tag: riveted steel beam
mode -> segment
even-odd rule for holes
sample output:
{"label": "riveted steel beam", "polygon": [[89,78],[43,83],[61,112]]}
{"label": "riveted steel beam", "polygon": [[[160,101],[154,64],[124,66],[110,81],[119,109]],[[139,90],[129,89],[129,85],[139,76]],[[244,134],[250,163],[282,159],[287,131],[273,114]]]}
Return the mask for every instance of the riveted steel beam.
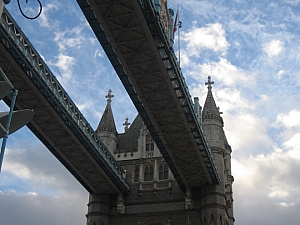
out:
{"label": "riveted steel beam", "polygon": [[[16,108],[35,108],[35,116],[28,125],[29,128],[75,177],[90,193],[104,193],[119,194],[117,193],[129,194],[130,188],[124,176],[125,172],[107,149],[71,99],[57,80],[37,52],[13,19],[5,9],[0,19],[0,66],[5,71],[9,71],[7,75],[17,90],[21,90],[20,94],[21,98],[17,99],[16,104]],[[79,158],[84,158],[86,165],[82,165]],[[7,98],[5,100],[8,104],[11,100]],[[70,157],[70,153],[75,155],[78,157]]]}

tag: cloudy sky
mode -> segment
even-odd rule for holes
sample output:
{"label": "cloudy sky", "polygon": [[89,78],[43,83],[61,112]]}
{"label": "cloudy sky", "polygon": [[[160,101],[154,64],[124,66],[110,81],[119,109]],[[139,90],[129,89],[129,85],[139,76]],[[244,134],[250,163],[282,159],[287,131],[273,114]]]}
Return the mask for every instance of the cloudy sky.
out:
{"label": "cloudy sky", "polygon": [[[203,106],[208,88],[204,85],[208,75],[212,76],[214,97],[223,114],[225,125],[224,129],[232,149],[232,167],[234,179],[234,211],[237,225],[270,225],[294,225],[299,223],[300,199],[300,114],[300,0],[261,1],[231,0],[191,0],[187,1],[169,0],[169,5],[175,12],[179,4],[181,11],[180,16],[183,26],[181,30],[181,66],[192,96],[198,96]],[[123,132],[122,124],[127,116],[131,122],[137,113],[89,26],[75,0],[41,0],[43,7],[42,15],[34,21],[28,20],[21,16],[15,0],[6,6],[27,36],[85,116],[93,128],[97,127],[106,104],[105,96],[110,87],[115,95],[112,103],[118,132]],[[85,215],[87,211],[88,193],[84,189],[26,127],[9,137],[0,180],[0,217],[1,225],[54,225],[63,225],[86,224]],[[28,15],[34,15],[37,11],[37,1],[23,2],[24,10]],[[8,110],[4,104],[0,104],[1,111]]]}

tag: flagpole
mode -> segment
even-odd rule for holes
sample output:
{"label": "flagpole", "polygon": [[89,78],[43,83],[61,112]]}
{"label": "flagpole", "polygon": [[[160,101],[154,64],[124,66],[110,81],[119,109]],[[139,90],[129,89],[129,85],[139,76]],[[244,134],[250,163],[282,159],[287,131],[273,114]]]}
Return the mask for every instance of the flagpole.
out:
{"label": "flagpole", "polygon": [[179,4],[178,6],[178,52],[179,64],[179,68],[180,66],[180,26],[179,11]]}
{"label": "flagpole", "polygon": [[182,26],[181,25],[181,21],[179,21],[179,4],[178,7],[177,12],[176,14],[174,24],[173,37],[175,40],[175,32],[178,30],[178,64],[180,68],[180,57],[181,59],[180,52],[180,30],[179,30]]}

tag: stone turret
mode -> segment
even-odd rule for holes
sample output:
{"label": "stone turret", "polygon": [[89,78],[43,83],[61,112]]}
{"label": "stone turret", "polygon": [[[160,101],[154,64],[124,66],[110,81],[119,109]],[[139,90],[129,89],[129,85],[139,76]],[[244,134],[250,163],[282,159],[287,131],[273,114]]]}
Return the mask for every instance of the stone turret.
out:
{"label": "stone turret", "polygon": [[[118,136],[112,111],[111,102],[113,97],[111,89],[109,89],[108,93],[105,97],[107,98],[107,103],[106,107],[96,131],[97,134],[108,149],[112,154],[115,150],[117,145],[117,140]],[[86,216],[87,218],[87,225],[109,225],[109,205],[111,200],[111,196],[107,194],[101,193],[96,194],[90,194],[88,206],[88,212]]]}
{"label": "stone turret", "polygon": [[111,195],[107,193],[94,193],[90,195],[87,218],[87,225],[114,225],[118,224],[127,225],[137,224],[138,225],[171,225],[193,224],[206,225],[234,225],[232,191],[232,186],[233,178],[231,175],[231,148],[228,143],[223,130],[223,120],[220,112],[214,100],[211,87],[212,83],[210,76],[207,83],[208,93],[203,109],[201,108],[198,98],[194,98],[194,107],[198,120],[204,131],[215,161],[221,180],[221,185],[216,185],[208,184],[202,187],[199,187],[192,190],[182,191],[177,183],[166,162],[151,136],[140,115],[138,115],[130,125],[128,117],[123,124],[124,128],[124,133],[117,133],[111,106],[111,100],[113,96],[110,89],[106,97],[107,99],[107,105],[104,112],[96,132],[118,161],[121,166],[126,172],[126,179],[131,188],[130,194],[126,195]]}
{"label": "stone turret", "polygon": [[112,154],[116,148],[118,135],[116,128],[114,119],[111,105],[112,97],[114,97],[115,96],[111,94],[112,92],[110,88],[108,92],[108,95],[104,96],[107,98],[107,104],[104,112],[97,129],[96,130],[97,135],[98,135],[105,145],[110,151]]}
{"label": "stone turret", "polygon": [[210,224],[221,225],[226,224],[233,225],[234,223],[232,201],[233,203],[232,194],[232,188],[233,176],[231,176],[231,148],[228,143],[223,129],[224,123],[218,106],[217,108],[212,92],[212,84],[214,84],[209,75],[208,80],[205,84],[208,85],[208,91],[206,100],[203,109],[202,117],[203,125],[203,129],[215,160],[221,179],[221,185],[212,185],[206,186],[201,189],[203,211],[202,212],[203,225]]}

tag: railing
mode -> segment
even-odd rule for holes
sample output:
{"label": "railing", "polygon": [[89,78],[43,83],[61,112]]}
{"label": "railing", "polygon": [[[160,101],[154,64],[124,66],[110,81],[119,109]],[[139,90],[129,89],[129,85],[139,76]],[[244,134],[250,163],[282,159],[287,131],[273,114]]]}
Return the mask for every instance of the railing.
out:
{"label": "railing", "polygon": [[79,110],[63,88],[24,34],[10,15],[6,9],[4,9],[0,23],[0,36],[2,43],[18,63],[27,76],[37,88],[69,128],[79,140],[81,143],[106,173],[109,174],[112,181],[119,189],[123,193],[128,193],[130,188],[125,178],[125,172],[97,135]]}
{"label": "railing", "polygon": [[131,99],[144,122],[147,128],[167,163],[180,187],[184,190],[186,188],[183,181],[180,176],[178,172],[174,163],[168,153],[162,141],[156,131],[147,113],[144,108],[143,104],[138,96],[136,91],[133,86],[122,65],[117,55],[111,45],[96,16],[87,0],[77,0],[77,1],[89,23],[95,34],[103,48],[111,63],[119,77],[123,85]]}
{"label": "railing", "polygon": [[199,122],[198,117],[194,109],[194,106],[181,70],[173,49],[169,41],[169,36],[168,31],[162,27],[164,27],[159,15],[155,9],[154,1],[150,0],[142,0],[144,1],[139,1],[141,9],[144,14],[150,30],[152,34],[155,41],[156,46],[159,52],[164,65],[167,71],[175,92],[178,98],[180,104],[191,129],[199,150],[203,158],[213,183],[216,184],[220,184],[221,180],[210,148],[204,134],[202,127]]}
{"label": "railing", "polygon": [[[142,12],[147,22],[165,67],[169,75],[169,77],[187,120],[192,131],[199,150],[203,158],[211,179],[214,184],[220,184],[220,176],[218,172],[209,146],[205,138],[202,128],[199,123],[195,111],[193,107],[193,103],[183,76],[172,47],[168,41],[170,36],[167,32],[170,32],[164,29],[159,14],[156,10],[153,0],[136,0],[139,4]],[[96,16],[87,0],[77,0],[88,21],[104,50],[134,104],[143,120],[156,144],[169,166],[180,187],[184,190],[186,188],[174,164],[167,151],[165,146],[156,131],[147,113],[144,108],[143,104],[137,94],[120,61],[117,55],[106,36]]]}

